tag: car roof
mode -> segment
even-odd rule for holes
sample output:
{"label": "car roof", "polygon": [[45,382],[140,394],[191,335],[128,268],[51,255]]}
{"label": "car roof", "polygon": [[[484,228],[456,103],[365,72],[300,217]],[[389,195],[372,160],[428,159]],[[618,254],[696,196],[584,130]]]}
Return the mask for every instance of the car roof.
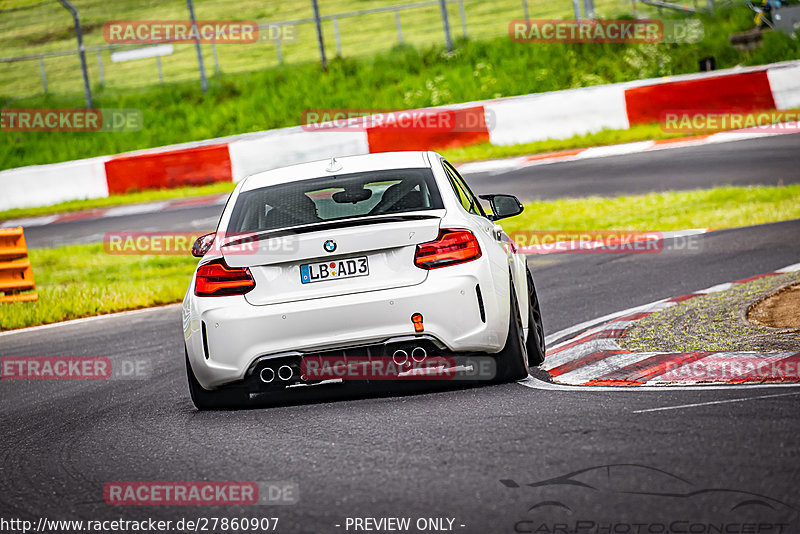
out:
{"label": "car roof", "polygon": [[430,168],[430,161],[425,151],[404,151],[402,152],[388,152],[354,156],[335,157],[336,163],[334,172],[328,170],[332,162],[331,158],[288,166],[257,173],[246,177],[240,191],[247,191],[271,185],[306,179],[371,171],[407,168]]}

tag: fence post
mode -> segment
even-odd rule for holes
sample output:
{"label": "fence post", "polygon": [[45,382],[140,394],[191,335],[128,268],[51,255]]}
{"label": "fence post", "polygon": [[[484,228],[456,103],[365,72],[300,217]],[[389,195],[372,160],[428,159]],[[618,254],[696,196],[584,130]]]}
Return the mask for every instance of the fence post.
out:
{"label": "fence post", "polygon": [[[192,26],[192,32],[194,36],[195,45],[201,82],[202,90],[205,94],[208,90],[208,84],[205,71],[199,37],[197,24],[193,4],[193,0],[186,0]],[[160,59],[159,61],[159,69],[160,67]]]}
{"label": "fence post", "polygon": [[91,89],[89,83],[85,54],[85,50],[83,42],[82,30],[78,10],[67,0],[59,0],[60,3],[72,14],[76,36],[78,44],[78,51],[80,59],[83,78],[84,88],[87,108],[92,108],[92,98]]}
{"label": "fence post", "polygon": [[577,20],[581,20],[582,18],[581,13],[580,0],[572,0],[575,19]]}
{"label": "fence post", "polygon": [[342,48],[340,34],[339,29],[338,18],[334,17],[333,20],[333,24],[335,40],[336,44],[337,56],[342,57]]}
{"label": "fence post", "polygon": [[48,92],[47,82],[45,68],[43,58],[43,56],[40,56],[39,59],[40,70],[42,81],[44,94]]}
{"label": "fence post", "polygon": [[394,12],[397,31],[398,44],[402,44],[403,43],[403,39],[401,23],[400,17],[399,10],[395,9]]}
{"label": "fence post", "polygon": [[633,17],[634,19],[638,19],[637,5],[636,0],[630,0],[632,1],[633,13]]}
{"label": "fence post", "polygon": [[156,60],[158,76],[160,85],[161,84],[163,84],[163,78],[162,65],[161,61],[160,56],[156,56]]}
{"label": "fence post", "polygon": [[318,5],[317,0],[311,0],[312,2],[313,13],[314,17],[320,52],[322,70],[327,72],[327,61],[326,57],[325,52],[324,42]]}
{"label": "fence post", "polygon": [[467,26],[466,21],[465,11],[464,9],[463,0],[458,0],[459,6],[459,12],[461,21],[462,29],[462,33],[464,38],[468,38]]}
{"label": "fence post", "polygon": [[586,18],[591,19],[595,18],[594,8],[594,4],[593,0],[583,0],[584,6],[584,14]]}
{"label": "fence post", "polygon": [[449,21],[446,3],[448,0],[439,0],[441,14],[444,30],[447,50],[452,52],[453,46],[450,31]]}
{"label": "fence post", "polygon": [[281,46],[281,42],[280,31],[277,31],[275,37],[274,37],[276,49],[277,57],[280,65],[282,65],[284,60],[283,61],[283,56]]}
{"label": "fence post", "polygon": [[522,0],[522,3],[524,18],[526,21],[530,20],[529,15],[527,0]]}
{"label": "fence post", "polygon": [[104,72],[102,59],[101,50],[97,50],[97,60],[98,66],[99,82],[101,86],[104,86]]}
{"label": "fence post", "polygon": [[212,49],[212,53],[215,67],[215,74],[219,74],[221,71],[219,63],[217,51],[215,39],[212,39],[211,45]]}

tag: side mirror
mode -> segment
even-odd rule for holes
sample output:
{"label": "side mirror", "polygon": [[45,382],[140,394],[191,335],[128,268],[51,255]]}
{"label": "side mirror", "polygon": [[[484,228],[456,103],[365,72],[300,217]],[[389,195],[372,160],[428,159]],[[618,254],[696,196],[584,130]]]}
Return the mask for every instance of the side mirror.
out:
{"label": "side mirror", "polygon": [[489,195],[478,195],[483,199],[487,200],[490,204],[493,213],[487,217],[491,220],[494,221],[518,215],[523,212],[524,208],[518,198],[512,195],[502,194],[491,194]]}
{"label": "side mirror", "polygon": [[201,236],[196,239],[192,247],[191,252],[192,256],[197,257],[203,257],[211,248],[214,242],[216,236],[216,232],[212,232]]}

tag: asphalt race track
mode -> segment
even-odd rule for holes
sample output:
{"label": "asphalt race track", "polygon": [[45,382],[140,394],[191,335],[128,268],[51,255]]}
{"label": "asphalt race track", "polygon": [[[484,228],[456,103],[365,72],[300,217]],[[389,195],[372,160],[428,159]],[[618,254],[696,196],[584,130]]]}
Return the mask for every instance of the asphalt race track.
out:
{"label": "asphalt race track", "polygon": [[[800,387],[646,391],[564,391],[528,388],[517,384],[439,390],[388,397],[361,396],[351,399],[225,412],[195,412],[186,390],[179,307],[173,306],[0,336],[0,355],[102,356],[145,359],[153,369],[149,379],[128,381],[4,382],[0,420],[3,429],[0,510],[2,517],[73,519],[240,517],[280,517],[277,532],[355,532],[347,518],[385,517],[451,518],[453,531],[469,533],[560,532],[670,532],[706,532],[720,524],[740,533],[751,522],[763,533],[800,533],[800,441]],[[659,299],[774,270],[800,261],[799,220],[709,233],[687,242],[670,241],[660,254],[545,256],[531,259],[548,333],[606,314]],[[132,480],[288,481],[299,485],[299,502],[293,505],[236,507],[110,506],[102,498],[106,482]],[[720,160],[733,156],[737,142],[719,146],[654,153],[639,178],[653,189],[670,186],[662,181],[675,175],[675,187],[701,187],[724,182],[727,165],[717,172],[705,159],[705,150],[721,150]],[[782,171],[785,184],[800,177],[796,136],[794,140],[794,165],[773,169],[754,155],[749,169],[740,162],[732,181],[749,174],[751,183],[772,183]],[[640,155],[584,161],[597,177],[642,164]],[[567,182],[568,163],[529,168],[513,182],[527,188],[530,176],[552,173]],[[587,477],[590,483],[560,482],[525,486],[595,467],[602,467],[568,478]],[[563,183],[558,193],[552,185],[547,196],[567,195],[571,184]],[[597,182],[594,189],[579,194],[614,192]],[[516,192],[510,183],[497,182],[500,191]],[[738,149],[762,151],[750,140]],[[654,407],[671,409],[635,414]]]}
{"label": "asphalt race track", "polygon": [[[689,147],[536,166],[498,173],[471,174],[466,177],[476,193],[512,193],[525,200],[598,195],[639,194],[654,191],[705,188],[721,185],[774,185],[800,182],[800,133],[763,138]],[[81,220],[26,228],[25,235],[29,246],[41,247],[83,242],[100,242],[106,232],[141,231],[214,231],[222,206],[213,205],[152,213],[91,220]]]}

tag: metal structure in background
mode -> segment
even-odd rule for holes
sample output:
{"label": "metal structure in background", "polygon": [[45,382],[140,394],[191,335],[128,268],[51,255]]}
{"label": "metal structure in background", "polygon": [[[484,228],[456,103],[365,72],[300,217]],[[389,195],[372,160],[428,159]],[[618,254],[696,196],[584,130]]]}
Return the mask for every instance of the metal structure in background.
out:
{"label": "metal structure in background", "polygon": [[581,20],[582,18],[580,2],[580,0],[572,0],[573,8],[574,12],[575,20]]}
{"label": "metal structure in background", "polygon": [[[469,8],[465,9],[465,2],[469,4],[470,0],[421,0],[353,11],[325,14],[319,12],[318,0],[311,0],[312,17],[258,23],[258,31],[271,31],[271,38],[262,42],[274,45],[278,65],[284,63],[283,35],[281,29],[314,24],[322,68],[327,69],[327,58],[323,37],[323,24],[330,22],[333,30],[337,55],[344,56],[340,20],[382,14],[393,15],[398,44],[403,44],[408,40],[403,31],[402,14],[413,10],[437,8],[443,25],[447,50],[453,50],[450,22],[448,16],[448,7],[457,4],[463,38],[468,36],[467,15]],[[77,50],[52,51],[16,57],[0,57],[0,64],[19,62],[38,62],[43,93],[53,89],[54,74],[46,72],[44,59],[68,57],[78,53],[81,57],[82,75],[87,98],[87,105],[91,107],[91,94],[84,52],[96,53],[99,84],[103,86],[108,85],[110,70],[104,67],[102,53],[108,51],[125,50],[142,45],[130,44],[106,44],[84,47],[78,14],[75,10],[74,17],[79,46]],[[698,6],[699,0],[693,0],[695,8],[662,0],[637,0],[654,7],[679,10],[691,15],[702,10]],[[594,0],[571,0],[575,19],[592,18],[594,14]],[[508,15],[510,20],[521,16],[530,21],[529,0],[520,0]],[[195,47],[203,92],[208,90],[208,84],[201,46],[196,40]],[[210,43],[215,73],[223,72],[224,65],[220,64],[216,43]],[[166,72],[162,72],[161,60],[156,58],[158,76],[157,81],[163,83]],[[193,0],[186,0],[192,23],[196,26]],[[634,17],[638,18],[637,1],[631,0]],[[713,9],[714,0],[706,0],[709,11]],[[13,96],[26,97],[36,93],[28,92]],[[71,5],[68,0],[58,0],[66,7]],[[309,41],[306,46],[312,47]],[[182,76],[181,80],[188,79]]]}
{"label": "metal structure in background", "polygon": [[583,0],[584,14],[584,18],[591,19],[595,19],[596,17],[594,5],[594,0]]}
{"label": "metal structure in background", "polygon": [[[87,109],[92,109],[92,95],[88,77],[88,73],[85,55],[85,51],[83,41],[83,37],[79,14],[76,8],[67,0],[58,0],[72,15],[74,23],[75,32],[78,44],[78,53],[80,58]],[[44,66],[42,61],[41,65],[41,69],[46,93],[46,84]]]}
{"label": "metal structure in background", "polygon": [[[198,30],[194,9],[193,0],[187,0],[188,9],[192,26],[192,31],[195,37],[194,38],[199,70],[201,81],[201,86],[204,93],[208,92],[208,84],[206,76],[201,47],[200,46]],[[160,59],[158,64],[159,70],[159,79],[163,77],[161,70]]]}
{"label": "metal structure in background", "polygon": [[[319,11],[317,0],[311,0],[312,2],[313,14],[317,35],[320,53],[322,70],[327,72],[327,60],[325,51],[324,42]],[[335,32],[337,36],[337,43],[338,47],[337,51],[341,54],[341,53],[338,35],[338,21],[334,18],[335,26]]]}
{"label": "metal structure in background", "polygon": [[443,26],[445,37],[446,46],[448,51],[452,53],[453,47],[452,39],[450,31],[449,20],[447,9],[446,0],[440,0],[439,2]]}

